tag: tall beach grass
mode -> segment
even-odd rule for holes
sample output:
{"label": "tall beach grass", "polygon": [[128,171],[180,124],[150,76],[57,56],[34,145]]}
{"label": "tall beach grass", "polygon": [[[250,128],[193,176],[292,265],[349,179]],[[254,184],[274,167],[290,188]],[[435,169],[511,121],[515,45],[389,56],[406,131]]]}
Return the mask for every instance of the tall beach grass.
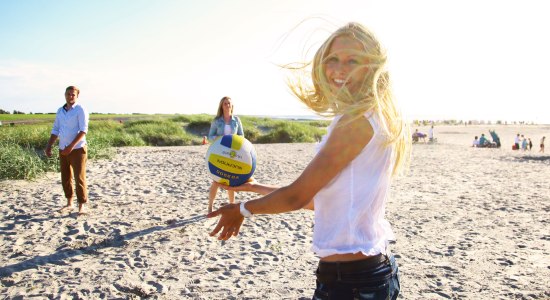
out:
{"label": "tall beach grass", "polygon": [[[142,115],[134,119],[130,118],[123,121],[121,119],[103,120],[92,119],[89,124],[89,131],[86,137],[88,144],[88,156],[89,160],[100,159],[110,159],[116,154],[115,147],[140,146],[175,146],[198,145],[202,144],[203,139],[208,133],[213,116],[203,114],[199,115],[175,115],[153,116],[146,118]],[[53,122],[10,126],[0,126],[0,180],[11,179],[35,179],[46,172],[59,171],[59,163],[57,155],[47,159],[43,152],[50,135]],[[253,143],[310,143],[318,141],[325,132],[328,121],[293,121],[241,116],[245,137]],[[58,153],[58,148],[54,146],[53,153]]]}

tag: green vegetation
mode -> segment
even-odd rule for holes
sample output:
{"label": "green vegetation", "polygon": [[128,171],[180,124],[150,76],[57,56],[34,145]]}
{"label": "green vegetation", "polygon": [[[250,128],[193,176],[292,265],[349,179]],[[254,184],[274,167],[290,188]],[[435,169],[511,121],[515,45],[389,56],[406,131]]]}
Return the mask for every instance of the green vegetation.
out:
{"label": "green vegetation", "polygon": [[[51,120],[52,121],[52,123],[55,118],[55,114],[0,114],[0,121],[2,121],[2,123],[9,123],[9,121],[19,121],[23,120],[30,121],[42,120],[47,121]],[[8,124],[3,124],[6,125]]]}
{"label": "green vegetation", "polygon": [[31,149],[22,147],[18,145],[9,144],[4,141],[0,141],[0,179],[32,179],[48,171],[58,171],[59,162],[57,158],[48,158],[44,155]]}
{"label": "green vegetation", "polygon": [[[137,146],[174,146],[197,145],[202,144],[202,137],[208,134],[213,116],[204,114],[196,115],[97,115],[93,114],[91,118],[87,137],[88,143],[88,156],[90,160],[111,158],[116,154],[114,147]],[[46,117],[43,122],[9,125],[0,126],[0,180],[9,179],[32,179],[50,171],[58,171],[58,159],[55,154],[52,158],[45,157],[43,151],[50,136],[54,115],[18,115],[2,115],[2,120],[7,116],[18,116],[20,121],[29,121],[38,116]],[[245,129],[245,137],[253,143],[308,143],[318,141],[325,132],[328,121],[294,121],[242,116],[241,120]],[[52,152],[57,153],[58,149],[54,148]]]}
{"label": "green vegetation", "polygon": [[128,122],[124,127],[126,133],[139,136],[147,145],[158,146],[176,146],[200,144],[199,137],[192,136],[183,130],[182,125],[168,120],[142,120],[138,121]]}
{"label": "green vegetation", "polygon": [[[0,121],[5,125],[9,125],[10,122],[14,122],[15,124],[22,123],[49,123],[54,121],[55,117],[55,112],[51,113],[19,114],[0,114]],[[109,114],[93,113],[93,111],[90,115],[90,120],[124,120],[141,119],[154,117],[163,118],[170,118],[175,116],[173,115],[167,115],[157,114],[159,115],[133,114]]]}

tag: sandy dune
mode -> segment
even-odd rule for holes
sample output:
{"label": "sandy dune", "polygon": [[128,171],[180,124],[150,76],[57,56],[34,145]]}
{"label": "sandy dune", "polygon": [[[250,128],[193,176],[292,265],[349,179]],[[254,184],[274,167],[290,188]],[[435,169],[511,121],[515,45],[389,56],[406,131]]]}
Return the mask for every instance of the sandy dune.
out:
{"label": "sandy dune", "polygon": [[[276,216],[258,216],[246,221],[238,238],[223,243],[207,235],[216,221],[200,218],[206,211],[209,180],[204,163],[205,146],[161,148],[119,148],[116,159],[109,161],[93,161],[89,163],[90,215],[77,218],[76,212],[63,214],[56,212],[64,203],[58,174],[50,174],[34,182],[18,181],[0,181],[0,284],[0,294],[9,299],[45,298],[118,299],[148,297],[161,299],[311,299],[317,258],[310,251],[313,214],[305,211]],[[550,136],[550,126],[513,127],[509,126],[437,126],[438,144],[415,144],[409,175],[396,179],[386,214],[398,237],[393,249],[400,265],[403,299],[550,299],[550,153],[540,154],[538,145],[541,135]],[[256,146],[258,157],[257,180],[268,183],[290,183],[313,156],[314,144],[271,144]],[[503,144],[502,149],[477,149],[469,147],[474,135],[488,133],[488,129],[497,129]],[[532,152],[512,151],[513,136],[518,132],[532,138],[534,145]],[[216,207],[227,201],[226,193],[220,191]],[[239,193],[236,200],[252,199],[253,194]]]}

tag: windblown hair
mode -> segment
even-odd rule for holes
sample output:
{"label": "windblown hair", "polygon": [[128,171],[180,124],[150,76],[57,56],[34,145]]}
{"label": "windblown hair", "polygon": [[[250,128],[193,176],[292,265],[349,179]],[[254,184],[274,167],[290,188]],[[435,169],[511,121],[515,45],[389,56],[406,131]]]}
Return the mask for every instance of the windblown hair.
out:
{"label": "windblown hair", "polygon": [[[366,112],[371,111],[378,116],[381,121],[384,132],[387,137],[387,144],[394,146],[395,164],[392,175],[398,174],[402,166],[409,161],[410,153],[410,142],[411,138],[408,125],[403,118],[395,103],[391,90],[389,74],[386,69],[387,57],[380,44],[371,32],[360,24],[352,22],[338,29],[322,44],[316,53],[312,62],[295,64],[284,66],[290,70],[296,72],[297,76],[288,82],[288,86],[294,95],[307,106],[321,116],[331,116],[347,114],[357,118]],[[342,36],[351,37],[362,44],[364,51],[359,51],[354,54],[364,59],[365,63],[356,67],[355,71],[365,68],[367,71],[360,88],[356,93],[352,93],[344,86],[336,92],[331,90],[328,79],[325,74],[325,63],[332,44],[335,39]],[[306,84],[309,80],[306,69],[311,65],[311,84]]]}
{"label": "windblown hair", "polygon": [[[219,118],[223,116],[223,104],[224,100],[231,100],[231,98],[227,96],[225,96],[220,100],[217,112],[216,118]],[[233,115],[233,104],[231,107],[231,115]]]}

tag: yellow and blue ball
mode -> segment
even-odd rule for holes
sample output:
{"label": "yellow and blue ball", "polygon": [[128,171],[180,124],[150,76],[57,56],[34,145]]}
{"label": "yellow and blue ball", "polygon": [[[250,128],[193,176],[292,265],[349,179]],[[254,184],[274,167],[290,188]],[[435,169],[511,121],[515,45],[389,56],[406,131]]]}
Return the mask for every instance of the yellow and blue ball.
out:
{"label": "yellow and blue ball", "polygon": [[231,186],[237,186],[242,184],[252,177],[256,167],[256,153],[252,143],[242,136],[236,135],[225,135],[218,138],[210,145],[206,154],[206,159],[207,167],[213,180],[220,183]]}

